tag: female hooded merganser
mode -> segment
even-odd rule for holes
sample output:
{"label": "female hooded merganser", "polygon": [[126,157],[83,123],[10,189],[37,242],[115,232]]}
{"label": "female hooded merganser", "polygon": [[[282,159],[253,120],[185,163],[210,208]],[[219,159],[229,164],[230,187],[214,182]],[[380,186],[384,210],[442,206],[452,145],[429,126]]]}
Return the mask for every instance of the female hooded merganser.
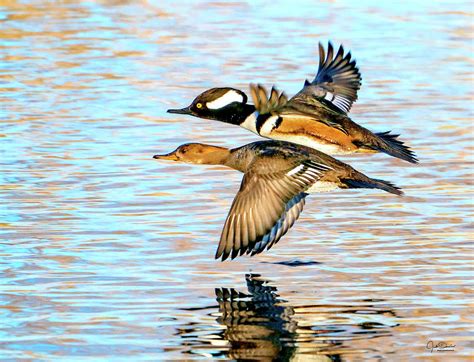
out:
{"label": "female hooded merganser", "polygon": [[303,89],[289,100],[283,93],[279,95],[273,87],[268,100],[266,90],[261,86],[250,85],[254,105],[247,104],[247,95],[238,89],[230,88],[211,88],[195,98],[191,105],[182,109],[169,109],[168,113],[187,114],[202,118],[216,120],[240,126],[266,138],[287,141],[307,146],[331,154],[347,154],[359,152],[369,153],[382,152],[412,163],[417,163],[417,158],[410,149],[397,139],[398,135],[387,132],[374,133],[352,121],[347,115],[352,105],[357,99],[357,92],[361,85],[361,76],[354,60],[351,61],[350,52],[345,55],[341,45],[335,56],[333,46],[329,42],[327,57],[323,46],[319,43],[319,67],[316,77],[311,83],[306,80]]}
{"label": "female hooded merganser", "polygon": [[308,147],[282,141],[269,140],[251,143],[239,148],[232,149],[196,143],[185,144],[180,146],[173,152],[163,155],[154,155],[155,159],[178,161],[188,163],[214,165],[224,165],[244,173],[240,189],[233,202],[225,223],[215,257],[224,260],[230,255],[232,259],[245,253],[254,255],[272,247],[291,227],[302,211],[306,196],[310,193],[328,191],[337,188],[374,188],[398,195],[402,195],[401,190],[388,182],[368,177],[349,166],[323,153]]}

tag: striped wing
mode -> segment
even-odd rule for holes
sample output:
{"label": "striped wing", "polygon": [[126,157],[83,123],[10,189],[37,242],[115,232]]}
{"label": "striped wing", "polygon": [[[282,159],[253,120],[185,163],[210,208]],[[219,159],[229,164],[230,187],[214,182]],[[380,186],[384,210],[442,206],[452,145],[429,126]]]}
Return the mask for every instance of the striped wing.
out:
{"label": "striped wing", "polygon": [[285,235],[288,230],[292,227],[294,223],[298,218],[303,209],[305,202],[306,193],[301,193],[297,195],[286,204],[284,213],[282,215],[269,232],[258,242],[257,242],[252,250],[247,250],[247,254],[255,255],[260,253],[265,250],[269,250],[273,245],[277,243],[280,238]]}
{"label": "striped wing", "polygon": [[335,55],[333,46],[329,41],[327,55],[323,46],[319,42],[319,64],[318,71],[314,79],[311,83],[306,81],[302,90],[292,98],[289,102],[295,104],[299,103],[306,104],[310,103],[314,100],[321,103],[338,112],[345,114],[350,110],[352,105],[357,99],[357,92],[361,86],[361,76],[355,60],[351,60],[351,56],[350,52],[344,55],[344,49],[342,44]]}
{"label": "striped wing", "polygon": [[[288,169],[281,172],[265,173],[262,164],[257,161],[243,177],[241,187],[234,200],[226,220],[215,257],[224,260],[230,255],[232,259],[246,252],[252,255],[263,251],[265,247],[269,248],[277,242],[284,235],[297,219],[304,204],[305,190],[309,189],[330,167],[310,161],[290,164]],[[265,162],[261,158],[260,162]]]}

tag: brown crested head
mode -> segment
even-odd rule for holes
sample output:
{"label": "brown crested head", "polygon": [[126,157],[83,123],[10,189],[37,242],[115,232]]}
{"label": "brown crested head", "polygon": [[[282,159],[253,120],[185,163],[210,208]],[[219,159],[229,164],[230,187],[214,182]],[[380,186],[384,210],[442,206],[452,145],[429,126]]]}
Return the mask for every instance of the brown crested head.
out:
{"label": "brown crested head", "polygon": [[188,143],[180,146],[175,150],[167,154],[152,156],[156,159],[176,161],[195,164],[224,164],[230,152],[227,148],[203,144],[197,143]]}

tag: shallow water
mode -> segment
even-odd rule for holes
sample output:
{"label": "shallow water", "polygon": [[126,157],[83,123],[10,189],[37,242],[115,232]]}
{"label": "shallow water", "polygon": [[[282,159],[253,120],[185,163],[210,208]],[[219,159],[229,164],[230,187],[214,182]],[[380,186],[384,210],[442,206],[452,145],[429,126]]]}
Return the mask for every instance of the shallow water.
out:
{"label": "shallow water", "polygon": [[[0,3],[1,74],[0,141],[0,234],[1,238],[0,359],[37,360],[160,360],[205,358],[307,360],[398,360],[432,358],[455,360],[472,355],[472,212],[473,208],[472,81],[472,5],[467,2],[412,2],[401,5],[370,1],[357,5],[349,0],[334,2],[301,2],[298,6],[272,2],[203,2],[199,5],[124,1],[85,3],[69,1],[55,3],[8,1]],[[235,147],[258,139],[247,131],[215,122],[167,114],[165,109],[186,106],[199,92],[214,86],[232,86],[247,90],[248,83],[275,84],[292,96],[317,68],[316,43],[329,40],[345,43],[359,63],[364,83],[351,114],[354,120],[375,131],[395,130],[417,153],[421,162],[416,166],[382,155],[339,157],[370,176],[391,180],[407,192],[404,198],[369,190],[336,192],[311,196],[299,221],[274,249],[257,257],[222,263],[212,260],[225,218],[242,176],[233,170],[156,162],[151,155],[170,151],[183,142],[196,141]],[[426,348],[428,341],[455,344],[454,351],[438,352]]]}

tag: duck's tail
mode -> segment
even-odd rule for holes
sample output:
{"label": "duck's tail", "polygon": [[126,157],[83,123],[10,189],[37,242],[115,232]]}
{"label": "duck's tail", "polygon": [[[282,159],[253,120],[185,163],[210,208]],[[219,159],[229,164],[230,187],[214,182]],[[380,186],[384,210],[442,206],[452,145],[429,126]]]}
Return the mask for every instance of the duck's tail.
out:
{"label": "duck's tail", "polygon": [[375,150],[379,152],[383,152],[397,158],[402,159],[411,163],[418,163],[418,159],[412,150],[402,142],[403,141],[398,140],[399,135],[395,134],[391,134],[390,131],[385,132],[375,133],[375,137],[371,137],[370,142],[364,142],[361,144],[361,148],[366,149]]}
{"label": "duck's tail", "polygon": [[393,194],[401,196],[403,193],[400,188],[396,186],[390,182],[378,179],[373,179],[366,176],[360,173],[357,178],[345,179],[341,180],[346,187],[351,188],[363,188],[376,189],[380,189]]}

